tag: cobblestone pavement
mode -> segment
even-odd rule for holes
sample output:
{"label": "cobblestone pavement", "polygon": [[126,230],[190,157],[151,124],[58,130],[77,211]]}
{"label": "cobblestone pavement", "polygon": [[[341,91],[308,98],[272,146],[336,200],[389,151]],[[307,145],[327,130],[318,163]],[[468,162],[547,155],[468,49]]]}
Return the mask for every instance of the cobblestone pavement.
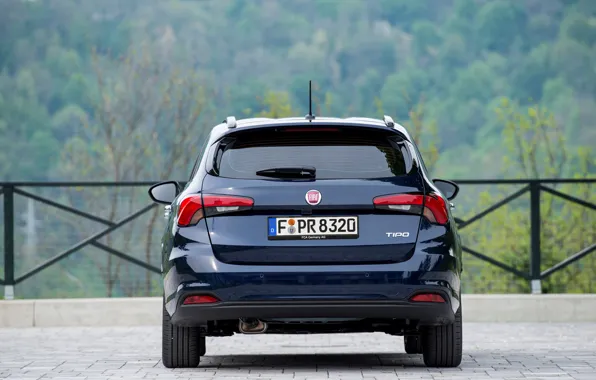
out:
{"label": "cobblestone pavement", "polygon": [[64,328],[0,329],[0,379],[196,379],[300,379],[304,380],[327,379],[400,379],[407,380],[470,379],[477,380],[492,379],[561,379],[596,380],[596,324],[464,324],[464,359],[460,368],[448,369],[425,369],[420,355],[405,355],[403,348],[403,338],[381,334],[301,335],[255,335],[208,339],[207,353],[197,369],[168,370],[160,363],[160,327],[119,328]]}

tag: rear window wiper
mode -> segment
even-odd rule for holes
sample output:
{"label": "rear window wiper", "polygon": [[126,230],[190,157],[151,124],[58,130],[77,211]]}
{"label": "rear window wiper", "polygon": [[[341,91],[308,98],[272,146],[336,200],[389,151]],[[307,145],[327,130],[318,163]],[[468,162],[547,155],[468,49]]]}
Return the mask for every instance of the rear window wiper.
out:
{"label": "rear window wiper", "polygon": [[316,169],[313,167],[281,167],[277,168],[271,168],[257,171],[256,175],[260,176],[280,178],[315,178],[316,174]]}

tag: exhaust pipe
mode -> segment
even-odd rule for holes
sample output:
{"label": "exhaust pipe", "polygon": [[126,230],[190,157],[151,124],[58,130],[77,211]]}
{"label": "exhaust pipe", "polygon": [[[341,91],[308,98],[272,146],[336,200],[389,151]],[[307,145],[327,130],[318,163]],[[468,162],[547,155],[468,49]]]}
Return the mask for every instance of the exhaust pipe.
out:
{"label": "exhaust pipe", "polygon": [[241,318],[239,321],[239,331],[244,334],[258,334],[265,333],[268,327],[267,323],[255,318],[246,318],[248,319]]}

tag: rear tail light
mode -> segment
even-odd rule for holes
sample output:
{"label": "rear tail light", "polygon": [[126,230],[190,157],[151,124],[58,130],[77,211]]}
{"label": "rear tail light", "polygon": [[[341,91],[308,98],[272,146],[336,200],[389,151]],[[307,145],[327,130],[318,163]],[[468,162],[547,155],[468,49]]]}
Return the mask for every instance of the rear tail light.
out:
{"label": "rear tail light", "polygon": [[425,196],[424,210],[423,214],[430,222],[443,225],[448,222],[448,215],[447,206],[445,201],[442,197],[435,193],[431,193],[427,196]]}
{"label": "rear tail light", "polygon": [[431,223],[445,225],[448,221],[448,213],[446,204],[442,197],[435,193],[429,193],[428,195],[410,194],[397,194],[380,196],[373,199],[373,203],[377,209],[382,209],[392,211],[421,215],[420,214],[424,215]]}
{"label": "rear tail light", "polygon": [[196,295],[192,296],[187,296],[183,302],[184,305],[203,304],[206,304],[220,302],[218,301],[220,300],[215,297],[208,295]]}
{"label": "rear tail light", "polygon": [[183,199],[180,204],[178,210],[178,226],[187,226],[197,224],[199,220],[204,217],[203,207],[200,195],[192,195]]}
{"label": "rear tail light", "polygon": [[227,213],[247,210],[252,208],[254,202],[252,198],[226,195],[198,194],[196,195],[191,195],[183,199],[180,204],[178,210],[178,225],[183,227],[197,224],[203,217]]}
{"label": "rear tail light", "polygon": [[422,293],[414,296],[410,298],[411,303],[412,302],[422,302],[441,303],[445,303],[445,300],[441,295],[432,293]]}

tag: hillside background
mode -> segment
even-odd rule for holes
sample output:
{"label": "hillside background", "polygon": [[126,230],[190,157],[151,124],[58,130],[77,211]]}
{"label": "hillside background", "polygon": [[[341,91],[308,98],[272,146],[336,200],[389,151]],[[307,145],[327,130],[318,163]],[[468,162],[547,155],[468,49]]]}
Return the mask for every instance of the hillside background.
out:
{"label": "hillside background", "polygon": [[[163,1],[115,0],[89,1],[65,0],[31,1],[8,0],[1,2],[0,27],[0,179],[35,180],[55,179],[63,146],[79,133],[80,119],[94,120],[93,96],[97,86],[92,63],[92,50],[116,62],[132,48],[151,45],[150,56],[166,55],[173,64],[192,68],[210,93],[211,116],[203,119],[200,126],[209,127],[229,114],[239,117],[264,110],[263,98],[268,91],[286,92],[296,117],[307,113],[307,83],[310,78],[316,82],[322,115],[379,117],[379,100],[383,111],[405,124],[411,105],[424,102],[425,118],[436,122],[437,144],[441,153],[436,171],[449,178],[502,177],[502,128],[494,110],[502,96],[524,104],[538,103],[549,108],[563,128],[568,146],[596,146],[596,2],[591,0],[397,0],[347,1],[275,0]],[[167,133],[171,126],[163,125],[158,133]]]}
{"label": "hillside background", "polygon": [[[316,115],[342,117],[391,115],[414,133],[433,176],[447,179],[490,178],[594,177],[596,170],[596,0],[177,0],[1,0],[0,5],[0,180],[185,180],[209,129],[227,116],[302,116],[308,112],[308,80],[314,80]],[[17,295],[28,297],[84,296],[157,294],[159,275],[145,273],[94,248],[87,248],[17,286]],[[17,196],[17,272],[22,273],[104,227],[74,219],[67,213]],[[518,268],[528,270],[529,225],[527,203],[521,201],[501,209],[462,235],[468,244]],[[543,199],[545,269],[596,241],[595,212],[554,201],[546,195]],[[44,189],[27,190],[116,221],[148,203],[146,190]],[[145,220],[101,240],[146,262],[158,265],[161,210],[156,210]],[[470,258],[464,290],[470,292],[525,292],[529,284]],[[544,291],[596,292],[596,254],[555,275]],[[469,216],[521,187],[490,189],[480,186],[464,188],[457,201],[458,217]],[[595,202],[593,186],[566,186],[557,189]]]}

